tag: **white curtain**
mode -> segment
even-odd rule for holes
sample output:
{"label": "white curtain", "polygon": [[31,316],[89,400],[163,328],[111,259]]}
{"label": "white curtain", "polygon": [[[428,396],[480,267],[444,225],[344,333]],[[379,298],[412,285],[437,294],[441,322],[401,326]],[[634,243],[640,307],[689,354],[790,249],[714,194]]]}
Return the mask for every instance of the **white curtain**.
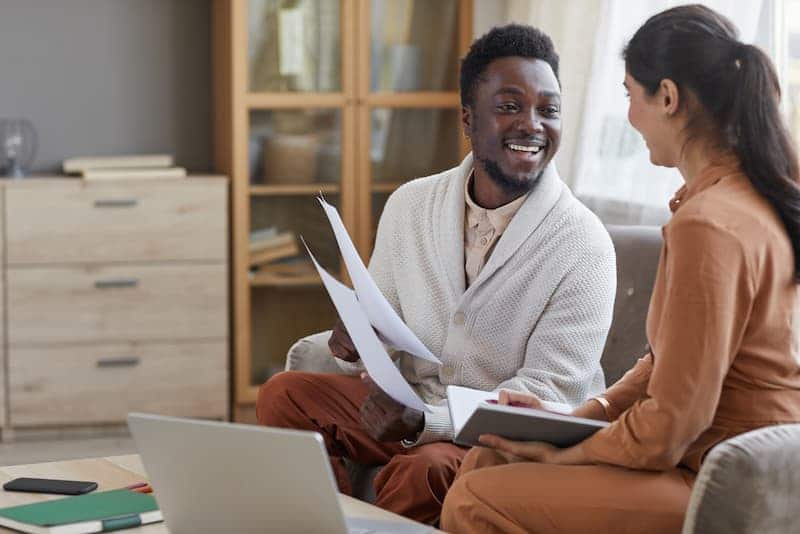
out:
{"label": "white curtain", "polygon": [[[629,224],[660,224],[668,218],[667,202],[683,181],[676,170],[652,166],[643,139],[627,122],[627,103],[622,85],[625,73],[621,53],[624,46],[634,33],[651,15],[684,2],[676,0],[508,0],[508,20],[534,25],[552,36],[561,58],[564,130],[557,162],[563,178],[572,186],[573,191],[608,223]],[[765,20],[771,13],[772,0],[707,0],[702,3],[729,17],[739,29],[742,41],[770,45],[770,37],[763,34],[771,29]]]}
{"label": "white curtain", "polygon": [[[623,0],[605,0],[595,37],[595,46],[591,72],[587,81],[587,90],[578,148],[575,154],[573,188],[576,194],[594,204],[596,209],[616,222],[642,223],[657,222],[659,210],[666,215],[666,202],[683,182],[677,170],[654,166],[650,163],[647,149],[640,135],[629,124],[627,118],[628,105],[622,85],[625,73],[620,51],[638,28],[650,15],[682,3],[674,0],[641,0],[634,2]],[[729,17],[740,30],[740,38],[746,42],[755,42],[764,3],[758,0],[712,0],[703,3]],[[603,203],[598,199],[608,199],[610,211],[603,213]],[[621,206],[628,206],[627,215]]]}
{"label": "white curtain", "polygon": [[559,74],[562,96],[562,135],[560,148],[556,156],[556,162],[562,178],[569,184],[573,182],[574,157],[578,144],[587,86],[587,75],[591,70],[594,46],[594,36],[597,29],[597,20],[603,8],[603,2],[590,0],[509,0],[507,4],[507,21],[532,25],[542,30],[550,36],[560,57]]}

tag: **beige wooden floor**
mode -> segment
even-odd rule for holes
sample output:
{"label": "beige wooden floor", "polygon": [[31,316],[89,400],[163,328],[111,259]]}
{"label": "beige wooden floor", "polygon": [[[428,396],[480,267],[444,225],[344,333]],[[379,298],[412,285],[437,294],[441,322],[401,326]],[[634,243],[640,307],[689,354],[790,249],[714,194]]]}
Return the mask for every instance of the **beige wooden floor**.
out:
{"label": "beige wooden floor", "polygon": [[131,454],[136,452],[133,440],[125,427],[112,427],[85,431],[58,431],[16,432],[9,442],[5,435],[0,443],[0,465],[13,465],[84,458]]}

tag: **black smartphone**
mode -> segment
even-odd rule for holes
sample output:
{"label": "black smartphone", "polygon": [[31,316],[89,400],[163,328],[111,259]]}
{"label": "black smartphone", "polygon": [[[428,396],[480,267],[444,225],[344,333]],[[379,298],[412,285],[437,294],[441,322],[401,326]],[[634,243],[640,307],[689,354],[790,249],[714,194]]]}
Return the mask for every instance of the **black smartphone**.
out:
{"label": "black smartphone", "polygon": [[3,489],[9,491],[15,491],[41,493],[72,495],[78,495],[87,493],[95,490],[98,486],[96,482],[86,481],[63,480],[34,478],[23,478],[14,479],[5,483]]}

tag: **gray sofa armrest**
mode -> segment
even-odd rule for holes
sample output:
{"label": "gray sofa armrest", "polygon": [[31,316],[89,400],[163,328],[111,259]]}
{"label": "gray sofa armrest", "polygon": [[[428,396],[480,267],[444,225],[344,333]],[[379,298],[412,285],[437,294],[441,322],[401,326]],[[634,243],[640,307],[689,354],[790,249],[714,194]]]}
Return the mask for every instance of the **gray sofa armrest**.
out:
{"label": "gray sofa armrest", "polygon": [[695,482],[683,527],[683,534],[760,534],[798,532],[800,521],[797,515],[798,497],[800,493],[800,423],[766,427],[742,434],[721,443],[708,454]]}
{"label": "gray sofa armrest", "polygon": [[328,347],[328,340],[331,334],[330,330],[315,334],[302,338],[292,345],[287,354],[285,370],[292,370],[321,373],[331,373],[342,374],[343,372],[334,360],[332,355]]}

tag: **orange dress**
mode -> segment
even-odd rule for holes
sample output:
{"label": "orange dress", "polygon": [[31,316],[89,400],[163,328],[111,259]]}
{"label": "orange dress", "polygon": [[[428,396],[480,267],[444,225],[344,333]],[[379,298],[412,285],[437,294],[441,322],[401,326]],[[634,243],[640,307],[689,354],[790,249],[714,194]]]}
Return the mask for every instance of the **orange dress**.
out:
{"label": "orange dress", "polygon": [[733,158],[705,169],[692,183],[678,191],[670,203],[674,215],[663,229],[664,242],[646,324],[651,352],[606,392],[613,423],[580,445],[595,466],[560,466],[531,463],[507,465],[502,455],[487,449],[475,449],[466,457],[458,478],[447,498],[441,524],[452,532],[577,532],[589,530],[623,532],[679,532],[695,476],[706,453],[717,443],[744,432],[767,425],[800,421],[800,367],[798,285],[794,278],[794,257],[790,240],[775,210],[752,186]]}

